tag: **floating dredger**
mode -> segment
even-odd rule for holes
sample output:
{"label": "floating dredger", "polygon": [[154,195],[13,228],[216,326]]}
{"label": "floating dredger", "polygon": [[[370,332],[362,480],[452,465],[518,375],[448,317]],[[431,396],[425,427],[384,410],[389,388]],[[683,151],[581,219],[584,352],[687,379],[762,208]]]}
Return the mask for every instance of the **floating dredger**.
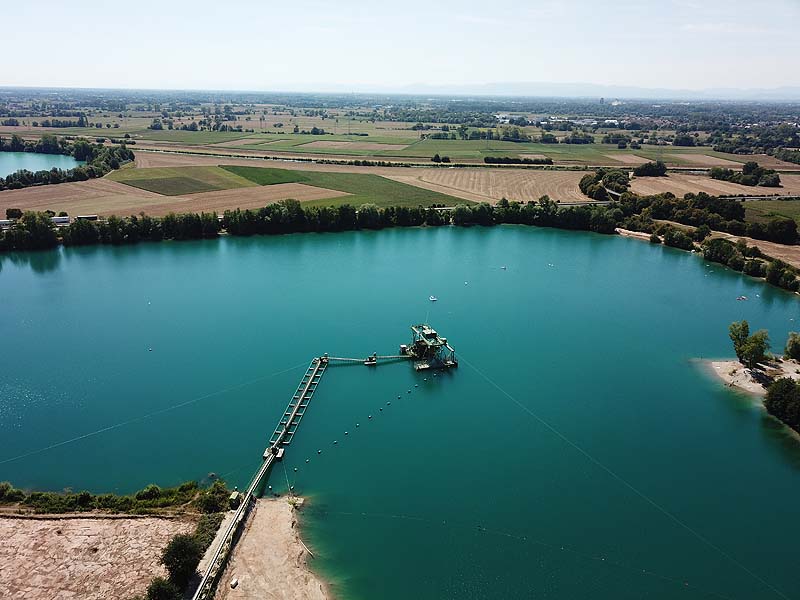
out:
{"label": "floating dredger", "polygon": [[412,341],[410,345],[400,345],[400,354],[411,358],[414,362],[414,368],[418,371],[430,369],[445,369],[458,367],[458,363],[454,348],[450,346],[446,338],[442,337],[428,324],[411,325],[412,335]]}

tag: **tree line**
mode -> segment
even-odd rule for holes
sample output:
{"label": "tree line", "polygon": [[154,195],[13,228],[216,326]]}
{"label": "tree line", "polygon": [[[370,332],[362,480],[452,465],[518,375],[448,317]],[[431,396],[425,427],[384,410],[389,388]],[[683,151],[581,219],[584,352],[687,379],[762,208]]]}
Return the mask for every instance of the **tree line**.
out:
{"label": "tree line", "polygon": [[741,172],[737,172],[727,168],[719,167],[713,167],[710,171],[710,176],[715,179],[727,181],[747,186],[780,187],[781,183],[779,174],[775,170],[763,168],[757,162],[751,161],[744,164]]}
{"label": "tree line", "polygon": [[[700,242],[704,258],[756,277],[764,277],[768,283],[793,291],[799,289],[796,269],[781,261],[775,260],[744,244],[708,238],[711,230],[742,229],[752,234],[758,225],[763,236],[777,241],[797,239],[797,227],[791,219],[774,220],[766,226],[743,223],[744,209],[741,203],[731,199],[689,194],[681,200],[670,194],[642,197],[626,192],[610,204],[562,207],[547,196],[525,203],[503,199],[493,206],[485,203],[462,205],[447,209],[440,207],[380,207],[367,203],[357,208],[348,204],[324,207],[306,207],[296,200],[284,200],[258,209],[226,210],[220,220],[216,213],[170,214],[161,218],[144,215],[125,217],[112,216],[103,221],[76,220],[68,226],[56,228],[47,213],[25,212],[8,231],[0,232],[0,251],[29,250],[52,248],[60,243],[66,246],[105,244],[117,245],[166,240],[191,240],[215,238],[223,228],[229,235],[243,236],[311,232],[330,232],[415,226],[458,226],[516,224],[613,234],[619,228],[649,233],[652,241],[687,250],[695,249]],[[665,220],[683,223],[694,228],[691,232],[660,222]]]}
{"label": "tree line", "polygon": [[[737,199],[711,196],[703,192],[696,194],[690,193],[679,199],[670,192],[648,196],[640,196],[629,191],[629,178],[626,172],[613,168],[600,168],[593,173],[585,175],[578,183],[582,193],[595,200],[605,201],[616,199],[629,216],[635,214],[641,215],[649,219],[668,220],[695,227],[706,225],[712,229],[738,235],[785,244],[794,244],[798,242],[797,223],[792,219],[778,216],[771,218],[768,223],[746,222],[744,205]],[[768,171],[753,163],[757,169],[749,168],[747,172],[754,176]],[[609,192],[615,192],[618,197],[614,199]],[[655,167],[654,172],[660,171],[661,167]]]}
{"label": "tree line", "polygon": [[134,153],[123,144],[118,146],[106,146],[101,143],[93,143],[80,139],[73,141],[57,140],[54,136],[46,135],[36,142],[25,142],[15,135],[7,145],[0,137],[0,151],[16,151],[71,155],[77,160],[87,163],[67,170],[54,168],[50,170],[42,170],[34,172],[24,169],[0,178],[0,191],[23,188],[38,185],[44,185],[87,180],[100,177],[134,159]]}
{"label": "tree line", "polygon": [[535,158],[525,157],[511,157],[507,156],[499,157],[486,156],[484,159],[484,164],[503,164],[526,165],[552,165],[553,161],[552,158],[546,157],[539,157]]}

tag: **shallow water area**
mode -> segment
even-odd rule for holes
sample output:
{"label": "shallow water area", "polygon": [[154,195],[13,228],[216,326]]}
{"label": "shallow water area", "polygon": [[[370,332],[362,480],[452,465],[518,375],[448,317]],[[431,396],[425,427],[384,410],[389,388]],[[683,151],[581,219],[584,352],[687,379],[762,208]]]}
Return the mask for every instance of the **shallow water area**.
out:
{"label": "shallow water area", "polygon": [[800,596],[794,565],[800,445],[761,410],[712,379],[693,358],[729,356],[728,324],[746,317],[754,328],[769,328],[776,350],[800,317],[796,297],[683,252],[619,237],[503,225],[495,228],[410,229],[89,248],[0,256],[0,478],[29,488],[130,492],[152,482],[167,485],[217,474],[238,487],[246,485],[311,356],[391,354],[410,339],[409,325],[427,320],[455,346],[460,367],[445,373],[416,372],[407,364],[330,366],[283,461],[272,472],[268,483],[278,492],[290,485],[311,499],[303,514],[304,536],[317,557],[312,563],[342,598],[708,598],[776,598]]}

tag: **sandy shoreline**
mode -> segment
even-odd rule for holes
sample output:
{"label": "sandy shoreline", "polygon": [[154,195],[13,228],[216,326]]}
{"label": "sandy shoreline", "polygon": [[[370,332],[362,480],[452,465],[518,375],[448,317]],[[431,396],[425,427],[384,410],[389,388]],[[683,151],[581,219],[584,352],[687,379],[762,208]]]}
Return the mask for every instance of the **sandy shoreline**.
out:
{"label": "sandy shoreline", "polygon": [[651,234],[629,230],[621,228],[616,228],[615,231],[620,236],[633,238],[649,242]]}
{"label": "sandy shoreline", "polygon": [[[709,360],[703,362],[729,387],[734,387],[740,390],[756,396],[763,397],[767,394],[764,386],[753,378],[749,370],[738,360]],[[765,370],[766,374],[774,379],[786,377],[796,380],[800,380],[800,362],[789,359],[776,358]]]}
{"label": "sandy shoreline", "polygon": [[[286,497],[258,499],[256,505],[248,519],[245,529],[220,580],[215,598],[219,600],[254,599],[299,600],[332,600],[332,595],[326,584],[306,566],[310,554],[301,541],[298,529],[297,510]],[[238,580],[236,587],[232,589],[231,584],[234,579]]]}

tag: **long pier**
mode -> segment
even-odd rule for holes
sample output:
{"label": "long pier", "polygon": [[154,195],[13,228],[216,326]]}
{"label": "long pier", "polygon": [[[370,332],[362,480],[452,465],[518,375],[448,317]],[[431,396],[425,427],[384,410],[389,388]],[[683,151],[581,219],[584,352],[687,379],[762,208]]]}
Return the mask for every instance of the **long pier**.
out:
{"label": "long pier", "polygon": [[246,518],[254,502],[254,492],[274,462],[283,456],[283,445],[289,444],[328,365],[328,358],[318,357],[312,360],[284,414],[270,439],[270,444],[264,452],[262,464],[251,480],[234,515],[212,557],[193,596],[193,600],[207,600],[212,597],[219,577],[222,573],[230,552],[235,542],[235,537]]}
{"label": "long pier", "polygon": [[[404,345],[400,347],[400,355],[379,355],[375,353],[364,358],[333,357],[326,354],[312,359],[270,438],[262,457],[263,462],[250,481],[234,514],[210,560],[193,595],[191,600],[210,600],[214,593],[238,534],[254,503],[255,491],[275,461],[283,457],[285,449],[291,442],[328,366],[332,363],[359,363],[369,367],[377,365],[379,361],[416,360],[415,368],[448,368],[457,365],[453,350],[444,338],[440,338],[436,332],[426,325],[412,326],[415,337],[411,349]],[[451,353],[446,357],[443,353],[445,348]]]}

